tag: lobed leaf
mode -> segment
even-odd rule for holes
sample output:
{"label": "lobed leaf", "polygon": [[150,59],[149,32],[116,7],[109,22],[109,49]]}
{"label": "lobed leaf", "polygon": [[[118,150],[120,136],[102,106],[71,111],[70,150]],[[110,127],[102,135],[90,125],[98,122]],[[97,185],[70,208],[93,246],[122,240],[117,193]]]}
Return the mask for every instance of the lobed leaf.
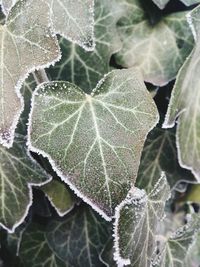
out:
{"label": "lobed leaf", "polygon": [[164,85],[175,78],[178,71],[193,48],[193,41],[192,34],[186,19],[187,12],[180,12],[164,16],[160,19],[158,21],[154,18],[150,21],[148,13],[144,9],[140,0],[124,0],[124,3],[127,7],[127,14],[119,21],[118,26],[119,32],[123,45],[122,49],[116,54],[116,59],[118,64],[124,67],[129,68],[134,66],[139,68],[144,76],[144,80],[153,84],[160,86]]}
{"label": "lobed leaf", "polygon": [[199,76],[200,69],[199,58],[200,53],[199,51],[200,47],[198,41],[200,40],[199,29],[200,25],[199,23],[200,5],[190,14],[190,18],[189,20],[197,41],[194,49],[189,57],[184,64],[179,73],[174,87],[173,89],[171,98],[167,113],[163,127],[168,128],[172,127],[178,119],[177,134],[177,145],[178,149],[179,161],[181,166],[188,169],[192,171],[198,181],[200,180],[200,142],[199,138],[200,128],[199,122],[200,118],[200,114],[199,107],[200,100],[199,87],[200,89]]}
{"label": "lobed leaf", "polygon": [[63,38],[60,38],[59,42],[61,49],[62,53],[62,57],[60,61],[53,67],[47,70],[53,80],[66,80],[75,84],[87,92],[91,92],[91,91],[96,85],[98,81],[102,78],[104,74],[108,73],[111,69],[110,64],[111,55],[117,52],[121,47],[121,42],[117,32],[116,24],[123,12],[123,8],[119,1],[115,0],[95,0],[95,9],[94,7],[95,15],[94,30],[95,46],[94,51],[90,52],[86,51],[82,48],[74,43],[70,42]]}
{"label": "lobed leaf", "polygon": [[110,225],[94,212],[90,209],[82,205],[76,210],[69,214],[64,221],[52,221],[48,227],[46,237],[49,245],[59,258],[63,260],[68,266],[73,267],[80,267],[84,266],[91,267],[102,267],[103,265],[99,258],[100,253],[104,247],[111,233],[110,230]]}
{"label": "lobed leaf", "polygon": [[130,191],[128,196],[116,209],[114,232],[115,244],[115,259],[119,266],[128,265],[132,267],[145,267],[150,266],[155,249],[157,229],[158,225],[164,214],[165,203],[170,195],[170,190],[165,175],[163,174],[153,189],[150,193],[146,194],[146,192],[135,187]]}
{"label": "lobed leaf", "polygon": [[52,24],[53,30],[56,33],[61,35],[67,39],[81,46],[87,50],[93,50],[94,48],[93,23],[94,25],[94,0],[76,0],[78,1],[70,0],[46,0],[50,7],[50,16]]}
{"label": "lobed leaf", "polygon": [[34,95],[29,123],[29,146],[30,150],[37,152],[48,158],[55,171],[75,192],[79,196],[88,203],[102,215],[105,219],[110,220],[116,206],[125,198],[127,193],[134,183],[137,175],[141,152],[147,133],[158,122],[158,115],[156,107],[150,95],[147,91],[137,71],[130,69],[128,70],[117,70],[110,73],[103,78],[94,90],[91,95],[87,95],[79,88],[75,85],[65,82],[55,82],[44,84],[38,87]]}
{"label": "lobed leaf", "polygon": [[48,66],[58,60],[59,56],[59,48],[56,40],[53,36],[52,38],[50,29],[46,26],[49,22],[48,15],[48,6],[42,1],[37,0],[33,1],[34,0],[27,1],[24,0],[16,2],[18,3],[13,7],[8,16],[5,25],[0,25],[0,41],[1,45],[0,62],[0,100],[1,104],[0,111],[0,143],[8,147],[11,147],[13,142],[15,129],[24,105],[20,92],[20,88],[27,75],[32,71],[37,68]]}

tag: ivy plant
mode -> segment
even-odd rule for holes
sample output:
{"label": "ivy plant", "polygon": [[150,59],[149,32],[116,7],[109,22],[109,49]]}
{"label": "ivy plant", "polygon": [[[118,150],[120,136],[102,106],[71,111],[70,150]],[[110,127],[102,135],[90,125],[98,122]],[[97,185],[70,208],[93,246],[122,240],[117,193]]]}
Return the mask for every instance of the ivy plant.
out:
{"label": "ivy plant", "polygon": [[199,85],[200,61],[200,0],[171,1],[167,0],[10,0],[0,0],[0,266],[19,267],[124,267],[198,267],[200,260],[200,164],[200,102]]}

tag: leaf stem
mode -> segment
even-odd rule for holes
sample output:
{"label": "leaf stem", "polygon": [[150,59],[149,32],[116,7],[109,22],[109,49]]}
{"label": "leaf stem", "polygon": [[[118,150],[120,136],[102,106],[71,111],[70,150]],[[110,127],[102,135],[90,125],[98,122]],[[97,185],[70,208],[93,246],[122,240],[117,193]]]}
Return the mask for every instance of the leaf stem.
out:
{"label": "leaf stem", "polygon": [[48,77],[44,69],[40,69],[42,70],[36,70],[33,74],[35,80],[38,85],[44,82],[49,82],[49,81]]}

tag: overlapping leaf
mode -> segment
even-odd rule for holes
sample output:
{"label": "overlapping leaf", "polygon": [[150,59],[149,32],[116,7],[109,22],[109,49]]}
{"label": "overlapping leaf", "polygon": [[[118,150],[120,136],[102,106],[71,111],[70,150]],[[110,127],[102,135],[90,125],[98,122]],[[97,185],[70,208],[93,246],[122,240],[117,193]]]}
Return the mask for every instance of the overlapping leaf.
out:
{"label": "overlapping leaf", "polygon": [[136,70],[130,69],[128,70],[117,70],[110,73],[99,83],[91,95],[87,95],[75,85],[65,82],[55,82],[44,84],[38,87],[33,99],[32,108],[29,124],[29,148],[33,151],[40,153],[49,159],[54,169],[57,173],[85,201],[91,205],[107,219],[109,220],[113,213],[115,207],[125,198],[128,191],[134,183],[136,177],[140,159],[141,151],[148,131],[157,123],[158,115],[155,105],[150,95],[147,91],[143,83],[139,74]]}
{"label": "overlapping leaf", "polygon": [[[169,1],[170,0],[153,0],[154,3],[161,9],[163,9]],[[199,3],[200,1],[198,0],[179,0],[182,2],[187,6],[188,6]]]}
{"label": "overlapping leaf", "polygon": [[52,68],[48,71],[50,75],[53,80],[66,80],[70,82],[74,83],[79,86],[84,90],[90,92],[96,85],[98,81],[102,78],[104,74],[108,73],[111,69],[109,65],[110,59],[112,54],[116,53],[121,47],[121,42],[117,32],[116,25],[118,20],[122,14],[123,10],[122,5],[116,0],[95,0],[95,23],[94,28],[95,42],[96,46],[93,52],[87,52],[83,49],[75,44],[68,41],[61,37],[59,42],[61,47],[62,55],[62,59]]}
{"label": "overlapping leaf", "polygon": [[188,253],[188,252],[196,237],[196,232],[199,231],[200,221],[200,220],[199,216],[193,216],[187,224],[180,228],[174,233],[168,236],[163,236],[163,240],[160,240],[160,252],[155,259],[155,260],[152,265],[156,267],[184,267],[186,262],[185,263]]}
{"label": "overlapping leaf", "polygon": [[144,190],[141,190],[135,187],[132,190],[126,200],[122,202],[116,210],[115,235],[115,258],[119,265],[121,264],[121,266],[130,264],[131,267],[145,267],[150,266],[155,249],[157,229],[159,222],[164,216],[164,209],[166,200],[170,197],[170,189],[167,183],[166,177],[162,174],[162,176],[153,189],[149,194],[146,194]]}
{"label": "overlapping leaf", "polygon": [[49,3],[51,20],[53,29],[55,33],[58,33],[69,40],[78,44],[87,50],[93,50],[94,46],[93,34],[94,14],[94,0],[80,0],[76,1],[72,0],[44,0]]}
{"label": "overlapping leaf", "polygon": [[0,25],[0,41],[1,45],[0,52],[0,100],[1,103],[0,108],[0,142],[9,148],[12,144],[14,136],[14,131],[21,112],[23,108],[23,101],[19,91],[21,85],[28,73],[37,68],[49,65],[59,58],[59,49],[55,38],[51,36],[51,30],[46,26],[49,22],[48,15],[48,5],[38,0],[34,1],[32,0],[28,1],[18,1],[9,14],[5,25]]}
{"label": "overlapping leaf", "polygon": [[4,14],[8,14],[12,6],[14,6],[14,4],[18,1],[16,0],[0,0],[0,5],[2,5],[2,7]]}
{"label": "overlapping leaf", "polygon": [[200,25],[199,23],[200,7],[197,7],[191,14],[191,25],[194,31],[197,41],[195,47],[190,56],[186,61],[178,74],[174,89],[173,90],[164,125],[165,128],[172,127],[175,123],[175,122],[178,117],[177,137],[177,141],[179,157],[179,161],[182,166],[191,170],[199,181],[200,179],[200,126],[199,122],[200,118],[200,84],[199,80],[200,66],[199,58],[200,54],[200,47],[199,43],[200,37]]}
{"label": "overlapping leaf", "polygon": [[63,260],[68,266],[73,267],[80,267],[84,266],[91,267],[102,267],[103,265],[99,258],[100,253],[104,247],[111,233],[110,229],[110,225],[105,221],[98,215],[89,208],[82,205],[76,210],[69,214],[64,221],[54,221],[50,223],[46,236],[49,245],[59,258]]}
{"label": "overlapping leaf", "polygon": [[145,189],[147,193],[150,192],[160,177],[163,170],[165,172],[168,182],[171,188],[177,189],[179,182],[194,182],[195,180],[194,176],[188,171],[181,168],[178,162],[176,146],[175,137],[176,129],[168,129],[170,130],[163,129],[158,126],[149,133],[143,151],[140,165],[136,182],[136,186],[141,189]]}
{"label": "overlapping leaf", "polygon": [[48,183],[42,186],[41,189],[45,194],[48,198],[49,200],[60,216],[63,216],[69,212],[74,207],[75,203],[75,202],[72,195],[68,189],[67,190],[66,185],[56,180],[53,180]]}
{"label": "overlapping leaf", "polygon": [[124,67],[131,67],[135,66],[139,67],[143,74],[145,81],[161,86],[166,84],[171,80],[175,78],[178,71],[189,54],[193,46],[193,39],[192,34],[186,19],[186,12],[181,12],[162,17],[158,22],[149,20],[147,12],[143,8],[143,6],[139,0],[124,0],[127,7],[127,14],[119,21],[118,25],[119,33],[123,43],[123,47],[116,55],[117,62]]}
{"label": "overlapping leaf", "polygon": [[24,266],[45,267],[74,267],[66,264],[59,259],[51,249],[47,241],[45,233],[45,229],[43,226],[36,224],[31,224],[28,228],[23,234],[22,241],[21,240],[19,255],[21,260],[24,265]]}
{"label": "overlapping leaf", "polygon": [[49,179],[40,167],[27,154],[26,148],[24,146],[24,140],[18,137],[15,141],[13,147],[9,149],[7,149],[1,146],[0,149],[0,190],[0,223],[10,231],[14,230],[17,225],[21,222],[26,215],[29,207],[31,203],[31,185],[37,185],[47,182]]}

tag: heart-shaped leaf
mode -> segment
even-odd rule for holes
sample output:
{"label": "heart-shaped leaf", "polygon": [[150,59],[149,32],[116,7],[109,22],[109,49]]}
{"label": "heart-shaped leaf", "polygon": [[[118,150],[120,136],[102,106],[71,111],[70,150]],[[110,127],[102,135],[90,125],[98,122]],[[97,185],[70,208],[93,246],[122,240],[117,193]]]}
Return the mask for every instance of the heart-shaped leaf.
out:
{"label": "heart-shaped leaf", "polygon": [[140,160],[141,151],[148,131],[158,122],[158,114],[154,103],[150,95],[146,89],[139,73],[132,69],[127,70],[117,70],[110,73],[101,80],[90,96],[84,93],[81,89],[74,85],[67,82],[57,82],[47,83],[39,86],[34,95],[32,106],[32,110],[29,123],[29,148],[33,151],[40,153],[49,159],[54,169],[61,178],[85,201],[91,205],[108,220],[113,214],[115,207],[123,200],[135,181]]}

